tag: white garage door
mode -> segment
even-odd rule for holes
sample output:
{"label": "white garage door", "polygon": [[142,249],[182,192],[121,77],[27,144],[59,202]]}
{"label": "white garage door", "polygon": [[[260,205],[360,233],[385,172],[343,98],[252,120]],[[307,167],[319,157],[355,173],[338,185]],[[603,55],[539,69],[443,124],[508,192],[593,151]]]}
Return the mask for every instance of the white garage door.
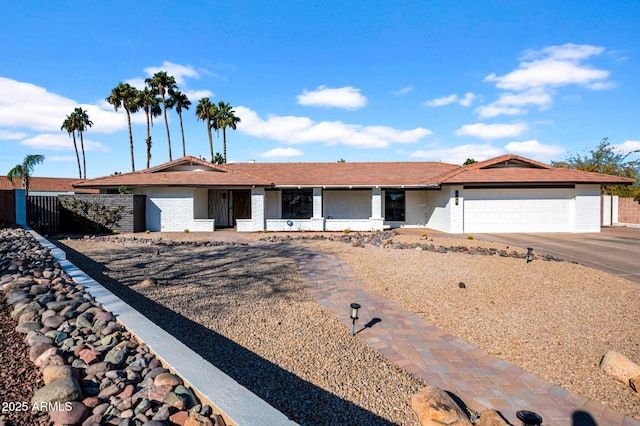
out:
{"label": "white garage door", "polygon": [[532,232],[571,232],[573,228],[573,199],[574,189],[464,189],[464,233]]}

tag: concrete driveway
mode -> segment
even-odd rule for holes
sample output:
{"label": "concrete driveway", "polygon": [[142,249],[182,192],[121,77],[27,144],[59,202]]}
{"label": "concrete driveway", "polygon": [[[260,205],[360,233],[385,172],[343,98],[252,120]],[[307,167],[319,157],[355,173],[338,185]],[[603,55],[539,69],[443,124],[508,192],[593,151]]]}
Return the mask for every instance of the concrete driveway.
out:
{"label": "concrete driveway", "polygon": [[547,233],[531,234],[519,233],[497,234],[473,234],[474,238],[480,240],[498,242],[523,248],[532,247],[535,253],[549,254],[567,260],[575,261],[583,265],[597,269],[640,283],[640,227],[603,227],[601,233]]}

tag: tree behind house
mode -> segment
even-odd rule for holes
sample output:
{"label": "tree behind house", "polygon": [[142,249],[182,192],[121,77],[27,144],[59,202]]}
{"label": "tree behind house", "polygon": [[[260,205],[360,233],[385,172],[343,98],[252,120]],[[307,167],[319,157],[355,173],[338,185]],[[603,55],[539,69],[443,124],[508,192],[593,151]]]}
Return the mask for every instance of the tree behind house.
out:
{"label": "tree behind house", "polygon": [[32,154],[28,154],[24,159],[22,163],[17,165],[8,172],[6,177],[9,182],[14,186],[13,178],[19,178],[22,182],[22,186],[27,196],[29,192],[30,182],[30,178],[36,165],[42,163],[45,159],[44,155]]}
{"label": "tree behind house", "polygon": [[613,186],[604,188],[605,192],[623,197],[632,197],[640,201],[640,158],[632,160],[631,157],[640,153],[640,150],[635,150],[625,153],[618,151],[605,136],[595,149],[589,151],[588,155],[571,154],[564,161],[552,161],[551,165],[555,167],[599,173],[630,178],[635,180],[634,184],[630,186]]}

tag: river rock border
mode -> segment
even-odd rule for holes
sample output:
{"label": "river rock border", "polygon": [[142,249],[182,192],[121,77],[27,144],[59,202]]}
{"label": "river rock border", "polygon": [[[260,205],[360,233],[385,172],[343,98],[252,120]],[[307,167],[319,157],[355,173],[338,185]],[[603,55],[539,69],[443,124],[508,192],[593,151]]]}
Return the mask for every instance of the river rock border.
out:
{"label": "river rock border", "polygon": [[[63,252],[34,232],[16,228],[0,229],[0,287],[9,306],[13,308],[10,316],[17,321],[16,331],[25,335],[31,361],[41,370],[45,386],[36,390],[30,404],[31,409],[49,415],[50,421],[57,425],[95,425],[104,424],[126,426],[199,425],[224,426],[228,424],[295,424],[138,313],[66,260]],[[183,367],[188,371],[184,374],[179,373]]]}

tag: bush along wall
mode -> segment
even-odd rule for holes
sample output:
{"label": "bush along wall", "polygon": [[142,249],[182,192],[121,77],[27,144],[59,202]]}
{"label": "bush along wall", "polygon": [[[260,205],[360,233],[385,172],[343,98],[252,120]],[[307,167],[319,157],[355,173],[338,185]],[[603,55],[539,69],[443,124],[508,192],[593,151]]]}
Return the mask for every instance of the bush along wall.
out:
{"label": "bush along wall", "polygon": [[144,231],[146,227],[145,220],[145,207],[146,199],[145,195],[121,194],[77,194],[75,195],[63,195],[59,196],[63,208],[61,212],[60,227],[62,232],[77,233],[110,233],[115,231],[123,233],[138,232]]}

